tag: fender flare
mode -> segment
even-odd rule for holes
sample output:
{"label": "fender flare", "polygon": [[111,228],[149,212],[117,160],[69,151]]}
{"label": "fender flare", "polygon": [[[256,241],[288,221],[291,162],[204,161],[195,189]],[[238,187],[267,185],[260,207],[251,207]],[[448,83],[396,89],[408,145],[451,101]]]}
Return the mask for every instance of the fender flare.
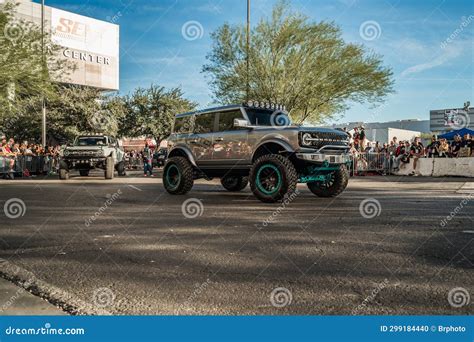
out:
{"label": "fender flare", "polygon": [[194,167],[197,167],[197,165],[193,156],[190,150],[187,148],[183,146],[176,146],[168,152],[167,159],[171,157],[172,157],[173,152],[178,151],[180,151],[184,153],[190,162]]}
{"label": "fender flare", "polygon": [[252,161],[254,158],[255,154],[259,149],[261,147],[266,144],[272,143],[275,144],[279,145],[283,148],[282,149],[289,153],[293,153],[295,152],[291,145],[285,141],[280,139],[270,139],[260,142],[254,150],[252,154]]}

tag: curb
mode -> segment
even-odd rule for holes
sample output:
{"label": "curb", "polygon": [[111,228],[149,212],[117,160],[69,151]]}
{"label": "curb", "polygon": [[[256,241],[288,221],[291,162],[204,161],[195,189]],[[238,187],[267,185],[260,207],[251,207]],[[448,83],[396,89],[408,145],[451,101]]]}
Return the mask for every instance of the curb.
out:
{"label": "curb", "polygon": [[0,258],[0,277],[4,278],[34,295],[39,297],[45,300],[51,304],[61,309],[71,315],[112,315],[109,311],[95,307],[93,304],[84,301],[76,296],[37,278],[33,273],[13,264],[6,260]]}

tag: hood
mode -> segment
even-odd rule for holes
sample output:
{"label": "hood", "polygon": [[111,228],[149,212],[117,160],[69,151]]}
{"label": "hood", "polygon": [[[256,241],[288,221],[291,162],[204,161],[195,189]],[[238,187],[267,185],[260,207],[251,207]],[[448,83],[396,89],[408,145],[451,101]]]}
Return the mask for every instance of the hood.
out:
{"label": "hood", "polygon": [[101,150],[105,148],[107,146],[66,146],[65,149],[70,150],[82,151],[87,150]]}
{"label": "hood", "polygon": [[305,126],[299,126],[297,127],[300,132],[308,132],[312,133],[315,132],[330,133],[343,136],[348,136],[348,134],[342,131],[334,129],[328,128],[317,127]]}
{"label": "hood", "polygon": [[333,136],[338,136],[338,137],[348,139],[348,134],[342,131],[334,129],[310,126],[300,126],[292,125],[284,128],[277,128],[270,126],[254,126],[255,129],[261,130],[265,130],[274,131],[274,130],[281,131],[291,131],[313,133],[322,133],[329,134]]}

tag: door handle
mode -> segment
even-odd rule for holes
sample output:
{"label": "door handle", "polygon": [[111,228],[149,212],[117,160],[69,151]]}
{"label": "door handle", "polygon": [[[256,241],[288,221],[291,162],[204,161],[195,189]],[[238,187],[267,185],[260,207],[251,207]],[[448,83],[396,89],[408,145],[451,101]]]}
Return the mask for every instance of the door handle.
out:
{"label": "door handle", "polygon": [[196,144],[198,141],[195,139],[191,140],[188,142],[191,144]]}
{"label": "door handle", "polygon": [[215,140],[216,142],[220,142],[224,140],[222,137],[217,137]]}

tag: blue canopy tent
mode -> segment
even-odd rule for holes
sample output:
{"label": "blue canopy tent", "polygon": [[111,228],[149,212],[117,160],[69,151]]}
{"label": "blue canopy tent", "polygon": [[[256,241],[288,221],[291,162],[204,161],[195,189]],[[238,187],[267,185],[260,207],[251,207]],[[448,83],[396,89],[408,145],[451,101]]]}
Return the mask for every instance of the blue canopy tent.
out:
{"label": "blue canopy tent", "polygon": [[461,137],[465,135],[466,134],[474,135],[474,130],[473,130],[466,128],[462,128],[462,129],[451,131],[449,132],[438,136],[438,138],[444,138],[448,140],[453,140],[455,135],[460,135]]}

